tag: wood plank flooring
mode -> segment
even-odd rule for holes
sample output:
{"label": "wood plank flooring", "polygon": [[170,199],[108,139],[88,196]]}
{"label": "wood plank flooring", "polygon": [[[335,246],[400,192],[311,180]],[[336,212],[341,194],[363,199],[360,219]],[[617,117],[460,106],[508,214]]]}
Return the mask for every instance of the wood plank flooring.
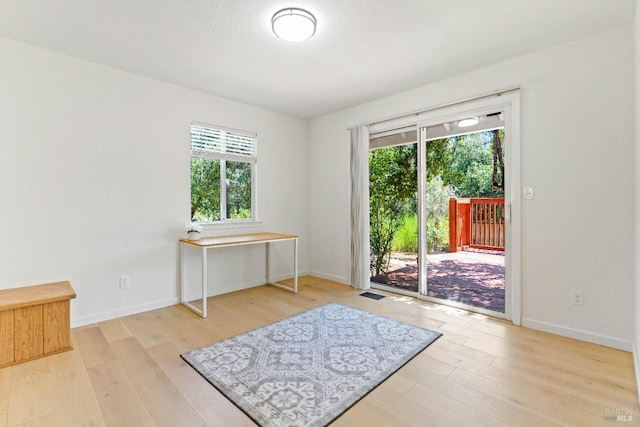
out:
{"label": "wood plank flooring", "polygon": [[631,353],[625,352],[519,327],[491,318],[391,294],[379,301],[361,297],[350,287],[307,275],[300,280],[300,292],[296,295],[267,285],[210,298],[208,302],[209,318],[203,320],[183,306],[174,306],[74,329],[71,334],[74,350],[0,370],[0,426],[251,426],[256,425],[180,358],[181,353],[333,301],[340,302],[441,332],[443,336],[336,420],[333,426],[581,426],[640,425],[640,411]]}

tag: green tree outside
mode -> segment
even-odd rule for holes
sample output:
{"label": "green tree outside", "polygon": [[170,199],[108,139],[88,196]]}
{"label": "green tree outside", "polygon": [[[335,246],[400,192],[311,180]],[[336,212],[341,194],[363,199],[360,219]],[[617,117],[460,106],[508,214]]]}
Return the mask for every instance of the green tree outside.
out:
{"label": "green tree outside", "polygon": [[[450,198],[463,197],[503,197],[504,178],[504,130],[480,132],[431,141],[426,145],[427,173],[426,194],[427,248],[428,252],[448,250],[448,207]],[[417,143],[372,150],[369,154],[370,178],[370,234],[372,274],[377,275],[386,272],[391,252],[418,252],[417,219]]]}
{"label": "green tree outside", "polygon": [[393,239],[404,215],[416,209],[417,179],[417,144],[410,144],[369,151],[370,191],[370,233],[371,255],[371,268],[377,276],[384,270],[388,263],[388,257],[391,252]]}
{"label": "green tree outside", "polygon": [[227,190],[227,218],[234,219],[247,218],[251,218],[251,164],[244,162],[238,162],[226,161],[226,168]]}
{"label": "green tree outside", "polygon": [[251,165],[246,162],[239,162],[191,157],[191,220],[195,222],[213,222],[222,220],[220,197],[221,166],[224,161],[226,179],[224,184],[226,191],[226,218],[231,219],[251,218]]}
{"label": "green tree outside", "polygon": [[194,222],[212,222],[221,220],[220,205],[220,160],[191,157],[191,220]]}

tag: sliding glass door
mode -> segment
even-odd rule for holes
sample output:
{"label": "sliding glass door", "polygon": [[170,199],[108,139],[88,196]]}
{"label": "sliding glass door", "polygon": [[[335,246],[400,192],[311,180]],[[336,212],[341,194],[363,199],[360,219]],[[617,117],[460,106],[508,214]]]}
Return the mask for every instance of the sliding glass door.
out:
{"label": "sliding glass door", "polygon": [[503,110],[462,116],[446,122],[420,127],[421,144],[425,155],[424,170],[425,195],[423,212],[425,224],[426,256],[425,280],[421,295],[439,302],[505,317],[506,298],[505,213],[504,114]]}
{"label": "sliding glass door", "polygon": [[370,233],[371,269],[371,282],[393,288],[396,292],[414,294],[418,294],[418,189],[418,167],[417,142],[393,142],[378,140],[373,143],[378,145],[369,151]]}
{"label": "sliding glass door", "polygon": [[375,287],[499,317],[511,318],[512,310],[510,285],[513,235],[510,215],[513,203],[511,193],[512,120],[512,108],[494,104],[473,109],[455,108],[451,111],[443,109],[427,115],[417,124],[380,132],[372,132],[370,139],[369,165],[371,284]]}

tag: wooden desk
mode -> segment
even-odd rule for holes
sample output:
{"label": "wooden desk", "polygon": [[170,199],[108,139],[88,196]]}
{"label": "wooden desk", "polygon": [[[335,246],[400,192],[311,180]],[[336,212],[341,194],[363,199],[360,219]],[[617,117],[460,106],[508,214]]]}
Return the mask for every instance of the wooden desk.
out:
{"label": "wooden desk", "polygon": [[[271,285],[292,292],[297,293],[298,287],[298,235],[292,235],[266,232],[264,233],[257,233],[215,237],[205,238],[198,240],[180,239],[181,299],[181,303],[204,318],[207,318],[207,278],[208,274],[207,269],[207,250],[214,248],[219,248],[266,243],[266,282]],[[294,284],[293,288],[281,284],[276,282],[271,282],[269,270],[269,251],[271,242],[285,241],[292,240],[294,248],[293,254],[294,276]],[[199,309],[189,302],[185,300],[185,265],[184,257],[185,247],[192,246],[201,248],[202,266],[202,310]]]}

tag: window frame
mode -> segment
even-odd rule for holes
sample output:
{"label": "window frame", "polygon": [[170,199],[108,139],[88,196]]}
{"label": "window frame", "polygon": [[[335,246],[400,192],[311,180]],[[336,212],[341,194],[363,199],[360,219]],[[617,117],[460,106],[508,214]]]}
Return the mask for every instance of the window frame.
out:
{"label": "window frame", "polygon": [[[220,161],[219,197],[220,201],[220,221],[195,221],[206,229],[227,228],[234,228],[258,226],[262,223],[258,220],[257,197],[257,162],[258,156],[257,151],[258,137],[256,133],[215,125],[199,122],[192,122],[190,128],[190,165],[193,158],[200,158]],[[228,207],[227,202],[226,174],[228,161],[243,163],[248,163],[250,167],[251,182],[250,186],[250,204],[251,216],[247,218],[227,218]],[[222,135],[219,146],[214,142],[203,148],[201,144],[194,154],[194,128],[209,130],[213,134],[218,133]],[[242,137],[245,141],[241,148],[231,153],[226,152],[227,133]],[[190,178],[190,196],[192,183]],[[250,139],[250,143],[245,142]]]}

